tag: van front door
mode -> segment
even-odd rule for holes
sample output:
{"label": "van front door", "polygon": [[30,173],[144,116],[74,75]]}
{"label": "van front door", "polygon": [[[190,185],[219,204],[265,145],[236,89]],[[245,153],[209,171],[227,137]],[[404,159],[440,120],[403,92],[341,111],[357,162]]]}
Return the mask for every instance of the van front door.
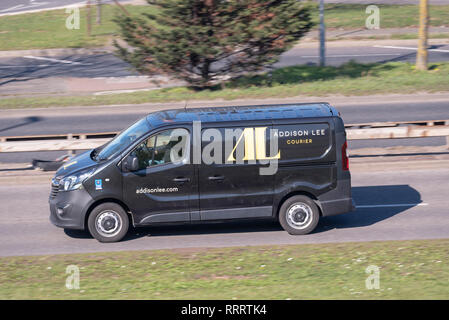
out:
{"label": "van front door", "polygon": [[138,158],[139,170],[130,173],[122,169],[123,175],[123,198],[133,214],[134,223],[138,225],[162,222],[177,222],[190,221],[190,209],[198,209],[198,185],[193,165],[189,163],[188,158],[190,147],[190,128],[178,128],[165,130],[151,136],[136,147],[130,154]]}

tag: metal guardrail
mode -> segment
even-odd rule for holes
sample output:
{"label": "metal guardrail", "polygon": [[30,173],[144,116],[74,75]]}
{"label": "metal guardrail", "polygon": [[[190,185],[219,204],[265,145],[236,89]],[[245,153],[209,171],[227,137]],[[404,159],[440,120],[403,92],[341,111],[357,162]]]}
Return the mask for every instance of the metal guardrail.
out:
{"label": "metal guardrail", "polygon": [[384,139],[413,138],[435,137],[442,136],[449,137],[449,120],[427,120],[425,121],[409,121],[387,122],[364,123],[358,124],[351,124],[345,125],[348,140]]}
{"label": "metal guardrail", "polygon": [[33,141],[40,140],[38,141],[53,140],[78,140],[106,138],[111,138],[115,136],[118,132],[103,132],[99,133],[95,133],[63,134],[36,135],[18,136],[0,136],[0,142],[5,142],[26,141]]}
{"label": "metal guardrail", "polygon": [[354,124],[346,124],[345,127],[346,129],[363,128],[376,128],[387,127],[410,126],[426,126],[428,127],[449,125],[449,119],[447,120],[433,120],[411,121],[401,121],[379,122],[362,123]]}
{"label": "metal guardrail", "polygon": [[[92,149],[105,143],[117,134],[117,132],[103,132],[101,133],[59,134],[53,135],[40,135],[20,136],[0,137],[0,153],[11,152],[22,152],[74,150],[79,150]],[[390,139],[407,138],[440,137],[446,136],[449,144],[449,120],[430,120],[425,121],[380,122],[372,123],[349,124],[345,125],[348,140]]]}

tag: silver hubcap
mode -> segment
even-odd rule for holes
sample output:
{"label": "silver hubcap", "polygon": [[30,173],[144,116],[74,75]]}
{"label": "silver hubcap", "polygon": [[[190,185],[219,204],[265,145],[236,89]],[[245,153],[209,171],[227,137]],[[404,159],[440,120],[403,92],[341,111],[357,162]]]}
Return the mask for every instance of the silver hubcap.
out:
{"label": "silver hubcap", "polygon": [[312,210],[308,204],[302,203],[296,203],[291,205],[287,211],[287,222],[289,226],[295,229],[303,229],[308,227],[312,221]]}
{"label": "silver hubcap", "polygon": [[118,234],[122,227],[122,221],[120,215],[113,211],[104,211],[97,216],[95,225],[97,232],[103,236],[108,237],[112,237]]}

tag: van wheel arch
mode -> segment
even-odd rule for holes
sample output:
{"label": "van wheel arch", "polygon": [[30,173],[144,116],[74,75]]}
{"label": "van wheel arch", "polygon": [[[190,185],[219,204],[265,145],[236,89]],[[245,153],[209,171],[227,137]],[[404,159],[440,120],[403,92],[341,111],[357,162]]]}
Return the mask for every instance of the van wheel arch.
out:
{"label": "van wheel arch", "polygon": [[282,198],[278,203],[276,209],[276,213],[275,218],[278,218],[279,216],[280,209],[285,201],[290,198],[294,196],[301,195],[306,196],[313,200],[317,206],[318,208],[320,217],[322,217],[322,210],[320,202],[317,198],[316,196],[309,192],[301,190],[297,190],[289,193]]}
{"label": "van wheel arch", "polygon": [[133,217],[130,210],[126,204],[119,200],[114,198],[106,198],[98,200],[91,204],[86,212],[84,219],[84,229],[87,230],[88,220],[91,213],[94,208],[103,203],[111,202],[120,205],[127,214],[130,222],[132,226],[134,226],[134,222]]}

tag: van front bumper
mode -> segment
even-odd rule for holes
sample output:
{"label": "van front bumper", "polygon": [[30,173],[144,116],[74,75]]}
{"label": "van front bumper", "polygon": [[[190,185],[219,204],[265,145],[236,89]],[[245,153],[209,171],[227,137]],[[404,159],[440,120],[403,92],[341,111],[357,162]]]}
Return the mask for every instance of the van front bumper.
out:
{"label": "van front bumper", "polygon": [[51,223],[58,227],[69,229],[85,229],[85,216],[88,208],[93,201],[92,197],[89,194],[84,188],[71,191],[59,191],[56,196],[49,198],[50,214],[50,219]]}

